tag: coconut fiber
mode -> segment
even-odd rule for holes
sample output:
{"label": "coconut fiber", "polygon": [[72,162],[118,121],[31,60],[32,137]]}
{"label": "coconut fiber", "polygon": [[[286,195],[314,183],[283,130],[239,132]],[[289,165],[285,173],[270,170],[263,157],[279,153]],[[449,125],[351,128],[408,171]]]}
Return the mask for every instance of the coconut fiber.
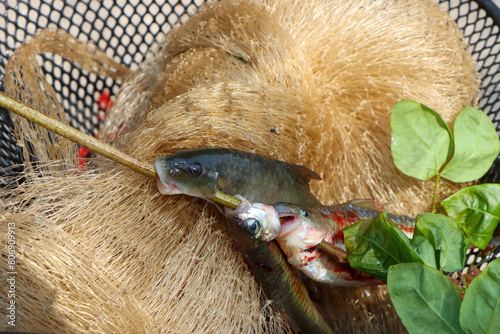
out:
{"label": "coconut fiber", "polygon": [[[136,157],[152,163],[159,155],[168,155],[180,149],[200,147],[232,147],[299,164],[318,172],[324,180],[312,182],[312,190],[324,204],[334,204],[357,198],[373,198],[390,204],[394,213],[413,215],[429,209],[434,181],[422,182],[398,173],[391,158],[389,121],[392,104],[401,99],[414,99],[437,110],[449,124],[461,109],[477,102],[478,76],[459,29],[446,13],[427,0],[341,1],[304,0],[222,1],[205,4],[194,17],[169,35],[135,72],[113,62],[94,46],[80,42],[57,30],[40,32],[10,57],[5,80],[6,93],[49,115],[66,121],[59,99],[44,78],[36,58],[39,53],[53,53],[77,63],[86,71],[124,81],[120,92],[100,131],[100,137]],[[185,196],[163,196],[156,190],[156,181],[100,158],[93,158],[85,168],[77,166],[77,146],[14,116],[19,146],[24,147],[24,171],[17,186],[1,189],[0,240],[2,250],[0,308],[3,315],[8,305],[6,277],[9,227],[16,235],[16,327],[11,327],[2,315],[1,330],[47,333],[288,333],[288,326],[273,303],[265,298],[225,229],[225,220],[209,203]],[[334,287],[306,281],[311,297],[335,332],[344,333],[399,333],[405,331],[383,287],[357,288]],[[447,182],[439,195],[443,198],[460,187]]]}

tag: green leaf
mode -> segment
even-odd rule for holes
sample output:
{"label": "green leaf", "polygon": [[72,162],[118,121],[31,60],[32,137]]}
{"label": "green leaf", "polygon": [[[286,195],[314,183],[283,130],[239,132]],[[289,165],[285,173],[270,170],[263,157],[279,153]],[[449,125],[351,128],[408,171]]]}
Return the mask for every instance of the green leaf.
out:
{"label": "green leaf", "polygon": [[459,323],[459,313],[461,301],[459,295],[452,282],[437,270],[422,264],[416,263],[405,263],[393,266],[389,270],[387,285],[390,296],[396,310],[403,323],[410,334],[419,333],[427,334],[430,333],[463,333]]}
{"label": "green leaf", "polygon": [[436,256],[434,247],[426,237],[418,235],[413,235],[413,237],[410,241],[410,243],[413,248],[421,257],[424,263],[429,266],[437,269],[436,260]]}
{"label": "green leaf", "polygon": [[455,182],[467,182],[479,179],[487,172],[500,152],[500,141],[495,128],[490,119],[479,109],[472,107],[463,109],[457,117],[454,124],[454,154],[452,158],[442,171],[442,176]]}
{"label": "green leaf", "polygon": [[426,213],[417,215],[417,219],[414,236],[423,236],[429,240],[432,245],[436,250],[437,261],[439,264],[439,268],[447,272],[452,272],[461,270],[465,267],[466,253],[468,245],[468,241],[460,229],[454,218],[439,214]]}
{"label": "green leaf", "polygon": [[365,220],[345,228],[344,233],[346,248],[349,254],[348,261],[352,267],[366,273],[368,273],[385,281],[387,277],[388,268],[392,265],[404,262],[418,262],[423,263],[423,261],[415,250],[410,246],[410,240],[392,221],[388,221],[386,213],[381,213],[375,218]]}
{"label": "green leaf", "polygon": [[453,195],[442,201],[442,204],[449,216],[453,217],[463,229],[471,241],[476,246],[483,249],[487,246],[500,219],[500,184],[484,184],[468,187],[463,189]]}
{"label": "green leaf", "polygon": [[460,311],[460,324],[466,333],[500,333],[500,259],[496,259],[490,263],[481,274],[474,278],[470,286],[466,291]]}
{"label": "green leaf", "polygon": [[391,117],[391,128],[392,132],[391,149],[395,165],[404,173],[410,176],[423,180],[427,180],[435,176],[451,154],[453,148],[452,135],[450,130],[439,114],[430,108],[422,104],[408,100],[403,101],[399,101],[393,106]]}

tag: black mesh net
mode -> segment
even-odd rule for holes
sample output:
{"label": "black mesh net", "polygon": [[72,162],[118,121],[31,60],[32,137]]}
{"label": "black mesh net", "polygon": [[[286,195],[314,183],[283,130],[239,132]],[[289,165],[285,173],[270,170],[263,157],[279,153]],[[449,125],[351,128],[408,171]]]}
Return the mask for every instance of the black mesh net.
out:
{"label": "black mesh net", "polygon": [[[52,27],[60,28],[83,41],[92,41],[118,62],[134,68],[144,60],[145,55],[161,34],[166,35],[176,26],[187,20],[203,2],[203,0],[162,1],[158,0],[141,1],[137,0],[127,1],[70,1],[48,0],[40,1],[24,0],[20,1],[0,0],[0,39],[0,91],[4,92],[3,85],[6,63],[12,51],[29,36],[41,29]],[[98,98],[101,93],[107,90],[115,94],[119,87],[112,79],[99,77],[85,72],[59,56],[43,55],[39,57],[47,79],[60,96],[64,107],[69,116],[70,125],[92,135],[96,133],[102,111],[98,108]],[[4,168],[21,162],[19,152],[12,134],[12,122],[7,112],[0,107],[0,175],[5,174]]]}
{"label": "black mesh net", "polygon": [[[457,0],[453,1],[440,1],[440,2],[463,31],[466,40],[470,46],[469,50],[477,64],[481,77],[483,89],[480,94],[479,108],[483,110],[490,118],[494,123],[498,133],[500,134],[500,74],[499,70],[500,64],[500,10],[492,0],[480,0],[476,1]],[[496,183],[500,182],[500,157],[498,157],[490,171],[483,177],[482,182],[487,183],[495,182]]]}
{"label": "black mesh net", "polygon": [[[66,1],[54,0],[0,0],[0,91],[3,91],[3,83],[6,63],[12,51],[29,36],[41,29],[52,27],[60,28],[83,41],[92,41],[118,62],[135,69],[144,59],[146,53],[155,43],[159,35],[165,35],[188,19],[203,4],[204,0],[170,0],[166,1],[156,0],[81,1],[73,0]],[[500,74],[498,70],[500,65],[500,9],[490,0],[478,0],[474,1],[458,0],[440,1],[441,5],[445,8],[463,31],[481,75],[483,89],[481,93],[479,107],[491,118],[500,134]],[[48,81],[60,96],[64,107],[69,116],[71,125],[89,134],[96,133],[102,111],[98,108],[98,99],[102,92],[108,90],[113,96],[118,91],[118,84],[110,79],[88,74],[59,56],[43,55],[40,59]],[[7,112],[0,108],[0,176],[18,171],[4,168],[20,163],[20,154],[12,134],[12,122]],[[482,182],[500,182],[500,159],[496,160],[494,167],[483,177]],[[471,252],[468,264],[477,263],[486,256],[476,249]],[[489,255],[489,259],[500,256],[500,249]]]}
{"label": "black mesh net", "polygon": [[498,71],[500,64],[500,41],[498,15],[500,15],[498,8],[490,1],[480,1],[476,2],[472,1],[443,1],[450,15],[457,23],[462,30],[467,41],[470,46],[469,50],[477,64],[481,75],[483,91],[481,92],[480,99],[479,108],[489,115],[498,130],[500,130],[499,124],[500,120],[500,101],[498,98],[500,91],[500,74]]}

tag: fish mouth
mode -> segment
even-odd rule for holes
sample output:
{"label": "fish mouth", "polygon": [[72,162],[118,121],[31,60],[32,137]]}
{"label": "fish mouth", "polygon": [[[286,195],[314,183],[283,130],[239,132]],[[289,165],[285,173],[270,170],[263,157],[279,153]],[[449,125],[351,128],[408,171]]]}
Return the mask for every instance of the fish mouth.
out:
{"label": "fish mouth", "polygon": [[282,225],[293,221],[298,218],[298,215],[282,204],[278,203],[274,205],[275,210],[277,213],[279,218]]}
{"label": "fish mouth", "polygon": [[160,193],[164,195],[170,195],[181,194],[183,193],[180,188],[176,185],[175,181],[169,178],[168,176],[166,164],[162,160],[161,158],[157,158],[154,164],[155,169],[159,177],[157,181],[157,187]]}
{"label": "fish mouth", "polygon": [[281,225],[280,231],[276,239],[283,239],[288,237],[290,233],[293,233],[296,228],[301,224],[299,217],[296,213],[281,207],[275,206]]}
{"label": "fish mouth", "polygon": [[285,224],[293,222],[293,221],[298,217],[289,212],[284,212],[282,213],[278,213],[279,218],[282,225]]}
{"label": "fish mouth", "polygon": [[163,180],[159,179],[157,181],[157,187],[160,193],[164,195],[169,195],[182,194],[183,192],[172,182],[164,182]]}
{"label": "fish mouth", "polygon": [[247,221],[251,219],[257,220],[260,224],[261,230],[254,236],[266,242],[269,242],[278,236],[281,226],[278,215],[273,206],[260,203],[251,203],[240,195],[234,196],[243,202],[235,209],[226,209],[226,214],[234,216],[237,224],[245,229]]}

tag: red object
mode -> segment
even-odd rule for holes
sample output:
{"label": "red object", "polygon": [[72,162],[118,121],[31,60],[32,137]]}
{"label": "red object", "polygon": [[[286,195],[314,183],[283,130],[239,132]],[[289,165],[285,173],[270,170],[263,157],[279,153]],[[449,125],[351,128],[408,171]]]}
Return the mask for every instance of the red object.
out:
{"label": "red object", "polygon": [[[113,106],[113,102],[111,99],[110,93],[108,89],[104,89],[97,99],[98,103],[98,108],[101,110],[107,111]],[[78,160],[78,166],[84,169],[87,163],[87,158],[89,158],[93,151],[85,147],[80,147],[78,150],[79,159]],[[107,117],[104,115],[97,115],[97,119],[101,121]],[[94,134],[94,138],[98,138],[98,134]]]}
{"label": "red object", "polygon": [[85,147],[80,147],[78,150],[79,159],[78,160],[78,166],[82,168],[83,169],[85,169],[85,165],[87,164],[87,158],[91,155],[92,151],[89,149]]}
{"label": "red object", "polygon": [[80,147],[78,151],[79,157],[82,158],[88,158],[91,151],[89,151],[91,150],[85,147]]}
{"label": "red object", "polygon": [[82,167],[86,167],[85,166],[87,162],[85,159],[83,159],[79,158],[78,161],[78,166]]}
{"label": "red object", "polygon": [[102,93],[99,95],[98,100],[98,108],[101,110],[107,111],[108,110],[112,107],[113,103],[110,93],[108,89],[104,89]]}

